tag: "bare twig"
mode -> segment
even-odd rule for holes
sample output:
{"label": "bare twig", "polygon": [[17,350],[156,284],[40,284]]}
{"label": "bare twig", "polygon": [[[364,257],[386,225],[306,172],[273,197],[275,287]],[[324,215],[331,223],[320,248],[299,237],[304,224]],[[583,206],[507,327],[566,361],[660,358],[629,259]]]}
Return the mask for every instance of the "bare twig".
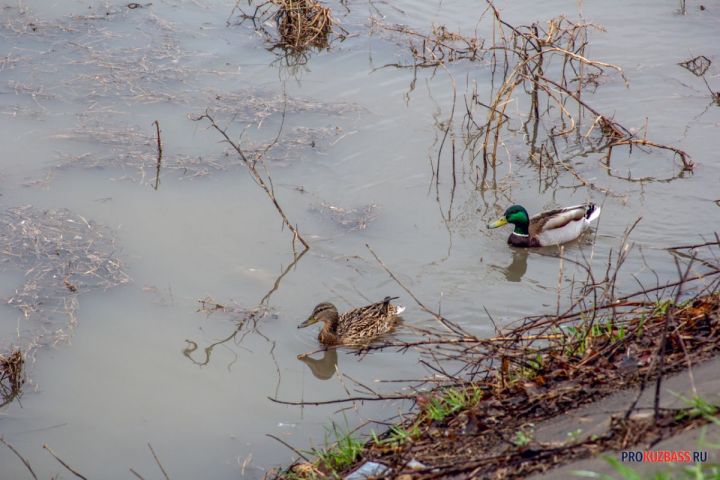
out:
{"label": "bare twig", "polygon": [[398,278],[385,264],[377,255],[367,243],[366,247],[380,265],[397,284],[406,291],[423,310],[432,315],[444,326],[450,331],[459,335],[468,336],[472,337],[473,336],[467,333],[457,325],[447,319],[437,312],[433,311],[420,301],[411,290],[404,285]]}
{"label": "bare twig", "polygon": [[306,456],[300,451],[288,443],[276,436],[271,434],[267,434],[265,435],[277,441],[288,448],[301,458],[309,462],[310,461],[307,456]]}
{"label": "bare twig", "polygon": [[143,477],[133,469],[131,468],[128,470],[135,476],[139,479],[141,480],[145,480],[144,477]]}
{"label": "bare twig", "polygon": [[156,462],[163,474],[166,480],[170,480],[170,478],[159,460],[159,459],[151,444],[149,443],[148,442],[148,446]]}
{"label": "bare twig", "polygon": [[38,478],[30,465],[29,461],[25,458],[10,444],[5,440],[3,436],[0,435],[0,442],[6,446],[20,459],[29,471],[34,479],[38,480]]}
{"label": "bare twig", "polygon": [[160,132],[159,122],[160,121],[156,120],[152,123],[155,125],[156,129],[157,153],[156,178],[154,188],[156,190],[158,190],[160,179],[160,171],[162,159],[162,146]]}
{"label": "bare twig", "polygon": [[262,188],[271,200],[276,209],[281,216],[284,224],[293,233],[293,247],[294,245],[294,239],[298,239],[306,249],[309,249],[309,245],[302,236],[294,225],[290,222],[278,201],[273,190],[272,185],[267,182],[260,174],[253,163],[247,157],[239,145],[230,138],[226,131],[219,126],[208,112],[192,120],[199,121],[205,119],[209,121],[211,125],[216,131],[222,135],[225,140],[238,154],[247,167],[256,183]]}
{"label": "bare twig", "polygon": [[660,144],[646,139],[632,138],[618,140],[609,145],[608,150],[608,159],[613,147],[624,145],[633,145],[648,146],[661,149],[670,150],[680,157],[683,165],[683,171],[688,171],[692,172],[694,168],[694,164],[690,158],[688,153],[680,149],[672,146]]}
{"label": "bare twig", "polygon": [[79,473],[71,467],[65,462],[56,455],[50,447],[46,444],[44,444],[43,447],[45,449],[63,466],[70,472],[80,479],[84,480],[88,480],[86,477]]}
{"label": "bare twig", "polygon": [[310,405],[315,406],[324,405],[353,402],[378,401],[399,400],[411,400],[416,398],[416,394],[407,394],[403,395],[379,395],[375,397],[360,397],[362,396],[322,401],[302,401],[298,402],[281,400],[271,397],[266,397],[271,401],[275,403],[287,405],[303,406]]}

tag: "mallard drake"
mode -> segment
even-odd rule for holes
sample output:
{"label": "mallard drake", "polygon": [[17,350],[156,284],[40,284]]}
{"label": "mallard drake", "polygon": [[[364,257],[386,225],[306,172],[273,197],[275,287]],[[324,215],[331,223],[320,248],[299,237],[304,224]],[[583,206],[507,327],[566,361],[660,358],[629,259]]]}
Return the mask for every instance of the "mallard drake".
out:
{"label": "mallard drake", "polygon": [[588,203],[579,205],[542,212],[530,218],[525,208],[519,205],[514,205],[508,208],[502,217],[488,225],[488,228],[496,228],[509,223],[513,224],[515,228],[508,238],[508,244],[518,247],[534,247],[558,245],[574,240],[580,236],[600,214],[601,209],[593,203]]}
{"label": "mallard drake", "polygon": [[398,316],[405,308],[394,305],[390,302],[399,297],[386,297],[383,301],[351,310],[341,315],[333,304],[328,302],[321,303],[316,306],[308,319],[297,327],[303,328],[318,322],[325,323],[318,336],[320,343],[327,345],[359,345],[366,344],[379,337],[393,330],[400,320]]}

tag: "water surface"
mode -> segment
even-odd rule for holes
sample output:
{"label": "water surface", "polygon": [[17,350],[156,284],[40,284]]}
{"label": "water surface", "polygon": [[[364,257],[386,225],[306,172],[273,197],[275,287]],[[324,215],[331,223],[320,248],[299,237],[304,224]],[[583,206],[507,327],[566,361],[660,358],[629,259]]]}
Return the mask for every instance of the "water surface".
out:
{"label": "water surface", "polygon": [[[460,63],[434,70],[414,70],[378,67],[409,60],[406,41],[370,29],[369,16],[381,13],[388,24],[401,23],[425,32],[436,22],[467,34],[490,35],[478,21],[483,6],[475,2],[404,2],[331,5],[352,36],[327,51],[313,53],[305,66],[287,69],[248,25],[226,25],[233,1],[163,1],[132,10],[120,3],[28,1],[0,3],[0,141],[3,146],[1,208],[31,205],[39,209],[66,208],[115,231],[118,257],[133,282],[107,291],[80,292],[76,324],[64,342],[37,349],[28,367],[29,381],[21,398],[0,411],[0,431],[44,477],[64,470],[42,447],[44,443],[89,478],[127,478],[131,467],[148,478],[159,473],[146,444],[151,443],[172,478],[258,478],[271,466],[289,462],[294,453],[265,434],[273,434],[301,449],[320,444],[331,421],[354,428],[366,419],[391,417],[407,408],[403,403],[368,404],[357,410],[338,405],[301,408],[274,404],[267,397],[294,401],[344,398],[347,387],[332,374],[333,358],[313,370],[295,357],[316,348],[316,329],[295,329],[319,301],[330,300],[343,309],[390,295],[401,295],[409,325],[434,324],[377,264],[364,245],[368,244],[420,299],[479,336],[493,333],[485,308],[500,324],[555,308],[559,262],[556,249],[524,253],[506,247],[507,231],[488,231],[484,225],[513,202],[533,211],[592,200],[604,208],[595,237],[568,246],[564,254],[577,258],[582,250],[600,269],[626,230],[639,216],[643,218],[630,237],[637,247],[625,265],[619,287],[628,293],[638,286],[632,275],[647,281],[675,276],[675,268],[664,248],[710,236],[720,221],[720,166],[717,161],[719,112],[701,81],[676,64],[698,54],[716,60],[718,11],[693,9],[681,16],[675,3],[615,2],[578,6],[577,2],[499,2],[506,20],[520,25],[562,14],[595,22],[607,30],[590,34],[591,57],[622,66],[630,86],[611,73],[587,99],[596,108],[633,130],[648,126],[649,138],[687,150],[697,165],[695,173],[669,182],[632,182],[610,178],[594,156],[576,162],[583,175],[620,195],[611,198],[576,184],[568,173],[549,183],[540,180],[521,135],[506,135],[498,189],[478,189],[461,163],[453,193],[448,149],[444,151],[437,188],[432,169],[443,132],[436,125],[449,117],[453,101],[450,74],[456,79],[459,103],[469,83],[488,95],[491,76],[487,63]],[[284,277],[267,302],[269,310],[252,330],[246,324],[236,337],[238,315],[198,313],[198,300],[208,297],[241,310],[257,307],[293,259],[289,235],[266,196],[208,123],[189,119],[208,110],[237,139],[244,128],[243,143],[272,142],[282,122],[280,145],[269,152],[267,163],[279,201],[312,247]],[[373,380],[415,378],[427,374],[413,353],[376,353],[362,358],[341,350],[337,355],[337,370],[385,392],[394,388]],[[673,176],[680,167],[666,151],[617,152],[614,165],[622,174]],[[328,214],[322,204],[372,212],[365,228],[353,228]],[[1,478],[30,478],[24,466],[8,449],[0,449]],[[161,124],[165,165],[158,190],[154,190],[155,120]],[[11,343],[22,314],[7,305],[2,310],[4,343]],[[23,269],[4,269],[2,295],[7,298],[23,281]],[[518,97],[508,113],[523,116],[527,98]],[[705,78],[720,90],[715,63]],[[203,349],[230,336],[212,349],[208,360]]]}

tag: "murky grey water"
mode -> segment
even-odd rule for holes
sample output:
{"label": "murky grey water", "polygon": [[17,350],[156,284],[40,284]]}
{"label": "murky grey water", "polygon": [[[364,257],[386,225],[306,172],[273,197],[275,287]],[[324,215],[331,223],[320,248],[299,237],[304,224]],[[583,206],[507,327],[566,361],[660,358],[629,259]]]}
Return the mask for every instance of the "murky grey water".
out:
{"label": "murky grey water", "polygon": [[[697,165],[695,173],[673,181],[636,183],[610,178],[593,157],[580,166],[584,175],[623,197],[607,197],[578,186],[568,173],[549,185],[538,181],[538,172],[523,156],[527,150],[521,136],[505,138],[509,159],[497,168],[502,192],[480,191],[460,172],[452,203],[449,156],[444,155],[439,187],[435,189],[431,169],[442,133],[434,123],[448,119],[453,101],[448,71],[456,77],[460,102],[467,83],[476,82],[480,93],[490,89],[487,65],[458,63],[446,71],[420,70],[412,90],[413,70],[377,67],[407,59],[406,45],[370,31],[368,17],[383,12],[386,20],[427,32],[434,21],[470,33],[484,7],[476,2],[347,3],[350,12],[331,4],[353,36],[294,71],[282,67],[248,25],[225,26],[234,2],[162,1],[131,10],[121,2],[45,2],[40,0],[0,3],[0,142],[3,146],[0,206],[4,209],[27,204],[43,209],[63,207],[117,231],[117,252],[133,283],[80,296],[76,324],[58,345],[38,349],[29,368],[30,380],[21,399],[0,410],[0,432],[44,477],[63,470],[41,447],[45,443],[89,478],[126,478],[131,467],[150,479],[159,473],[146,444],[150,441],[173,479],[260,477],[267,468],[288,461],[293,453],[265,434],[277,436],[301,449],[320,442],[331,420],[354,426],[367,418],[388,418],[403,408],[401,404],[367,405],[360,411],[340,411],[340,406],[299,408],[274,404],[268,398],[322,400],[346,397],[344,386],[331,374],[334,358],[311,369],[295,357],[316,347],[316,331],[295,329],[317,302],[330,299],[343,308],[401,292],[364,247],[368,243],[419,297],[479,336],[493,332],[484,307],[501,323],[554,307],[559,263],[555,252],[515,253],[504,244],[508,231],[487,231],[484,224],[512,202],[526,205],[531,211],[593,199],[604,206],[595,241],[569,246],[566,254],[577,256],[582,248],[600,266],[636,217],[643,217],[631,237],[663,279],[674,275],[674,267],[664,248],[712,234],[720,219],[719,107],[712,105],[703,83],[676,64],[701,53],[717,61],[719,9],[711,6],[679,16],[674,2],[606,2],[583,6],[584,17],[608,29],[590,36],[591,57],[622,66],[631,86],[613,74],[587,97],[594,107],[634,130],[648,124],[650,138],[688,150]],[[198,300],[208,296],[219,302],[252,309],[267,294],[292,258],[290,237],[265,196],[207,123],[188,120],[208,108],[236,137],[246,125],[245,140],[258,143],[273,141],[286,108],[281,145],[270,151],[268,165],[280,201],[313,248],[283,277],[255,331],[215,345],[207,360],[203,349],[231,336],[237,328],[232,315],[198,313]],[[337,354],[338,370],[363,382],[425,375],[412,354],[379,353],[360,358],[342,351]],[[577,17],[576,2],[499,2],[507,21],[525,24],[564,13]],[[669,176],[680,169],[668,153],[617,154],[614,166],[623,174]],[[366,227],[354,229],[329,213],[322,204],[371,212]],[[7,448],[0,448],[0,477],[29,478],[24,466]],[[155,119],[161,123],[165,165],[159,189],[154,191]],[[655,280],[637,253],[627,263],[621,289],[637,286],[630,274]],[[10,344],[22,320],[16,307],[2,308],[3,344]],[[23,280],[21,269],[2,271],[2,295],[8,298]],[[423,326],[432,322],[403,294],[407,322]],[[717,91],[720,87],[716,63],[706,76]],[[523,99],[508,112],[522,115]],[[182,354],[194,342],[198,350]]]}

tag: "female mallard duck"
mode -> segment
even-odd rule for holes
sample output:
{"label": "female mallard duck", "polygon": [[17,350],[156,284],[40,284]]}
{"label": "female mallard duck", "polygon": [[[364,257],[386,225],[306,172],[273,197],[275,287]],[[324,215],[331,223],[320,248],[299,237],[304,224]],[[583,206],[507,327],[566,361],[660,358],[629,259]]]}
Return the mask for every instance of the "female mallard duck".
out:
{"label": "female mallard duck", "polygon": [[324,325],[318,336],[319,341],[325,345],[356,345],[367,344],[376,338],[392,331],[399,322],[398,316],[405,308],[393,305],[389,302],[399,297],[387,297],[382,301],[366,306],[357,308],[340,315],[333,304],[325,302],[317,305],[308,319],[297,327],[303,328],[318,322],[323,322]]}
{"label": "female mallard duck", "polygon": [[553,210],[540,213],[530,218],[525,208],[519,205],[514,205],[508,208],[502,217],[488,225],[488,228],[496,228],[509,223],[513,224],[515,228],[508,238],[508,244],[518,247],[534,247],[558,245],[574,240],[580,236],[600,214],[601,209],[592,203],[587,203],[580,205]]}

